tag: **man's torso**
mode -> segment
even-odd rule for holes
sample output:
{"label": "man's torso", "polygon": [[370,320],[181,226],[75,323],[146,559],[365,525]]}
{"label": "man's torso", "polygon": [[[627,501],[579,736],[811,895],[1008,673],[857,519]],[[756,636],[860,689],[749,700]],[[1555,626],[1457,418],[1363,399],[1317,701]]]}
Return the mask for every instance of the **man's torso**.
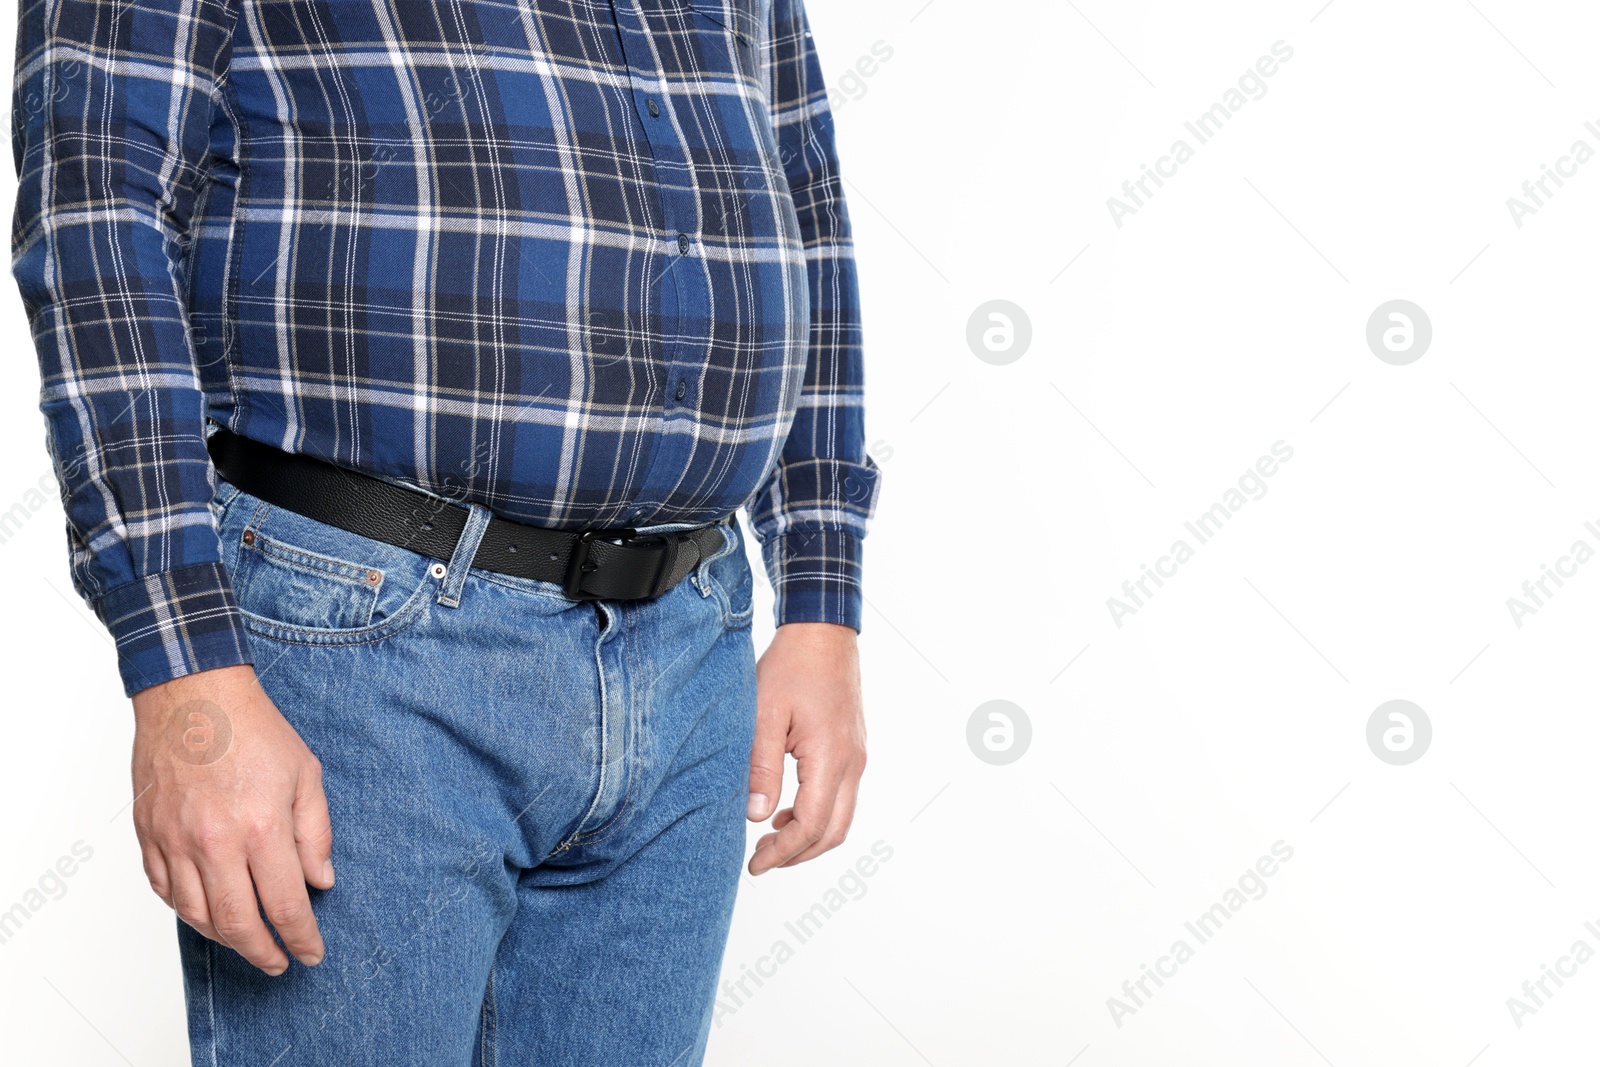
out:
{"label": "man's torso", "polygon": [[521,521],[566,527],[712,520],[746,503],[776,462],[800,396],[809,318],[805,255],[767,106],[764,0],[374,4],[355,0],[243,3],[212,134],[213,158],[185,264],[198,364],[212,416],[260,440],[476,502]]}

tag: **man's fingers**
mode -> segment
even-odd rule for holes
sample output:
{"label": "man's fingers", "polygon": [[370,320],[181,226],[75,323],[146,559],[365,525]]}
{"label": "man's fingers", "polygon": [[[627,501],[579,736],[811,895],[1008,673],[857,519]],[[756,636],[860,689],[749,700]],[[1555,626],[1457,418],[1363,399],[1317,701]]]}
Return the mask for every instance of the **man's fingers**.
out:
{"label": "man's fingers", "polygon": [[271,976],[279,975],[287,969],[289,960],[272,936],[260,914],[255,891],[244,855],[203,859],[200,871],[215,939],[232,948],[252,964]]}
{"label": "man's fingers", "polygon": [[749,820],[761,822],[771,815],[781,794],[789,719],[788,714],[762,709],[758,714],[750,764],[749,804],[747,816]]}
{"label": "man's fingers", "polygon": [[326,949],[313,913],[301,865],[295,856],[294,845],[286,829],[281,837],[268,842],[250,857],[249,869],[266,916],[290,953],[304,965],[313,966],[322,962]]}
{"label": "man's fingers", "polygon": [[172,882],[165,856],[155,844],[142,844],[142,857],[144,869],[153,892],[170,908],[175,908],[172,893]]}
{"label": "man's fingers", "polygon": [[835,848],[845,840],[852,822],[857,800],[860,778],[847,775],[840,784],[828,826],[821,838],[803,852],[784,862],[779,866],[788,867],[805,862]]}
{"label": "man's fingers", "polygon": [[759,852],[762,848],[767,846],[777,839],[779,830],[793,821],[794,817],[794,809],[790,807],[780,810],[773,818],[771,824],[775,832],[763,834],[757,841],[755,852]]}
{"label": "man's fingers", "polygon": [[[270,976],[283,973],[291,963],[288,952],[310,963],[318,962],[326,951],[311,909],[307,884],[330,889],[331,828],[320,763],[266,694],[250,665],[195,672],[147,688],[134,695],[136,726],[132,766],[136,801],[135,822],[152,886],[197,933],[230,948]],[[198,700],[230,724],[229,741],[199,761],[173,737],[174,725],[188,722],[179,715]]]}
{"label": "man's fingers", "polygon": [[331,860],[332,844],[331,817],[321,779],[320,765],[314,764],[310,772],[302,772],[292,813],[295,846],[298,851],[304,882],[325,890],[333,887],[335,878]]}
{"label": "man's fingers", "polygon": [[807,849],[824,835],[829,825],[843,771],[830,766],[808,767],[802,764],[800,772],[801,781],[795,800],[793,818],[771,839],[762,839],[750,861],[749,870],[752,875],[758,875],[783,863]]}
{"label": "man's fingers", "polygon": [[182,856],[174,855],[165,859],[170,881],[171,903],[176,913],[183,921],[202,935],[212,940],[218,939],[210,920],[210,914],[203,883],[198,870],[192,862]]}

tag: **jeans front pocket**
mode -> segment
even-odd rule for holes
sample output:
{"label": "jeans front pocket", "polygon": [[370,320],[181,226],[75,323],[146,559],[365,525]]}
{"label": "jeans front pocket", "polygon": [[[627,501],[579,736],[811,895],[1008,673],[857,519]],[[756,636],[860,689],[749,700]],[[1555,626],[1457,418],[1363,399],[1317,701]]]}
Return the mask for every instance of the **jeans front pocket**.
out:
{"label": "jeans front pocket", "polygon": [[219,530],[236,600],[247,628],[259,635],[294,643],[353,644],[379,640],[414,622],[424,612],[437,581],[436,562],[414,552],[354,534],[288,510],[276,507],[237,489],[222,510]]}
{"label": "jeans front pocket", "polygon": [[731,630],[750,624],[753,614],[753,575],[746,551],[742,528],[737,517],[721,527],[724,544],[700,563],[696,569],[697,581],[709,589],[721,608],[724,625]]}
{"label": "jeans front pocket", "polygon": [[324,555],[276,539],[258,530],[247,530],[242,534],[238,567],[234,578],[235,596],[242,603],[249,603],[254,613],[284,624],[317,629],[352,629],[370,626],[384,576],[381,569]]}

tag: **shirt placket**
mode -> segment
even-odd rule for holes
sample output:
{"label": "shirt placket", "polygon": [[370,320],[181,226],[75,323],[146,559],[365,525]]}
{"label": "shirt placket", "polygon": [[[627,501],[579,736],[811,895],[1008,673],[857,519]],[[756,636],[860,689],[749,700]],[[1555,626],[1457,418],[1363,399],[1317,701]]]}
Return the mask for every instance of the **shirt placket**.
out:
{"label": "shirt placket", "polygon": [[673,423],[694,419],[710,326],[710,288],[702,256],[700,205],[695,191],[690,162],[672,111],[665,77],[648,34],[642,0],[612,0],[631,84],[632,101],[652,156],[661,230],[658,254],[662,260],[652,287],[659,313],[661,374],[658,392],[652,397],[655,428],[638,493],[627,518],[631,523],[658,509],[683,478],[693,452],[695,435],[676,431]]}

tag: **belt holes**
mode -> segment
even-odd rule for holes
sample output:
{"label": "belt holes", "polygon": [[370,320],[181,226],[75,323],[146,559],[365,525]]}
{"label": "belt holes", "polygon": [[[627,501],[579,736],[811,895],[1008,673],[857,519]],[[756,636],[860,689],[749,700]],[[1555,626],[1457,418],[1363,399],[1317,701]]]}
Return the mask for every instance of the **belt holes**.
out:
{"label": "belt holes", "polygon": [[509,554],[516,554],[519,550],[518,546],[514,544],[511,544],[506,547]]}
{"label": "belt holes", "polygon": [[431,521],[422,523],[421,529],[426,532],[430,532],[434,530],[434,525]]}

